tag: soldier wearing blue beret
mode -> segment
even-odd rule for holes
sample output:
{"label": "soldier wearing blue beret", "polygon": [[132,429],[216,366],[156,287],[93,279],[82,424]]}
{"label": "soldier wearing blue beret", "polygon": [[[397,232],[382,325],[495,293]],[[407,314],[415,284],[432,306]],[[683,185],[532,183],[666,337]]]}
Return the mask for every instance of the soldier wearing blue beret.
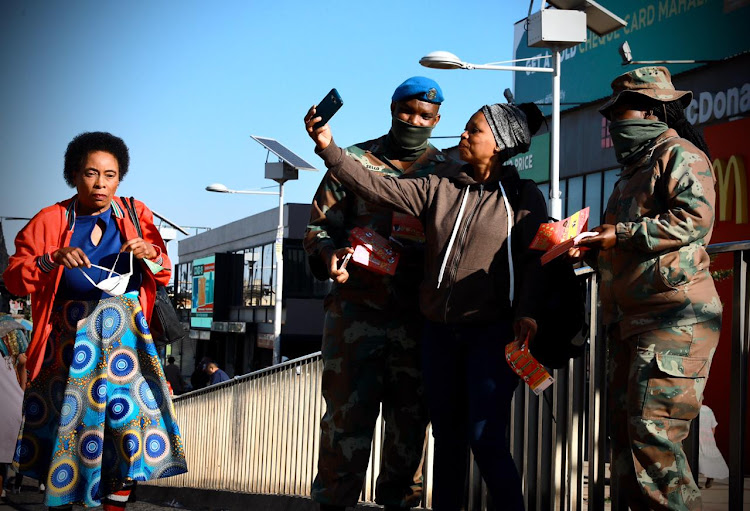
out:
{"label": "soldier wearing blue beret", "polygon": [[[326,312],[322,344],[323,371],[322,392],[326,402],[326,413],[322,420],[318,472],[311,491],[312,499],[319,502],[322,511],[342,511],[347,507],[355,507],[361,494],[369,460],[373,433],[381,406],[386,423],[382,461],[376,487],[376,501],[390,511],[415,507],[420,503],[422,492],[420,464],[428,421],[420,365],[420,343],[423,320],[418,305],[418,288],[423,269],[424,234],[419,220],[370,203],[348,190],[331,174],[326,173],[313,199],[311,217],[305,236],[304,244],[312,272],[321,280],[333,279],[332,289],[325,301]],[[440,119],[439,108],[444,98],[440,85],[427,77],[411,77],[395,88],[390,106],[392,120],[389,132],[379,138],[347,147],[346,154],[373,172],[405,179],[433,174],[455,173],[460,165],[429,143],[429,137]],[[400,255],[395,275],[384,275],[353,263],[344,266],[341,262],[352,250],[348,235],[353,227],[367,227],[388,240]],[[306,121],[316,116],[314,106],[306,115]]]}

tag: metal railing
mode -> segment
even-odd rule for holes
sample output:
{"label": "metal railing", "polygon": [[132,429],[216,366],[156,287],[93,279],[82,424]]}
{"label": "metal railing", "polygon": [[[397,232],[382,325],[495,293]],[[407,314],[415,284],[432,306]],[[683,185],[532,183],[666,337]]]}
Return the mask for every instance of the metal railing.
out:
{"label": "metal railing", "polygon": [[[174,404],[184,443],[189,472],[175,477],[150,482],[155,485],[253,493],[307,496],[315,474],[319,440],[319,421],[325,408],[320,391],[322,363],[318,353],[301,358],[175,398]],[[606,354],[603,331],[597,312],[597,289],[595,273],[587,276],[590,337],[586,355],[570,361],[568,367],[554,372],[555,384],[545,392],[546,400],[533,394],[526,385],[520,385],[515,394],[509,438],[513,456],[522,479],[526,508],[530,510],[603,510],[607,498],[606,471],[608,458],[606,424]],[[741,510],[743,503],[743,463],[746,402],[750,304],[747,267],[750,256],[750,241],[712,245],[709,249],[710,254],[729,253],[734,254],[732,320],[732,382],[730,430],[730,510]],[[374,502],[374,489],[380,463],[383,425],[379,420],[373,441],[373,448],[362,497],[363,502]],[[472,459],[469,474],[466,510],[487,510],[491,505],[477,468]],[[433,443],[429,434],[423,465],[425,489],[423,507],[431,507]],[[725,322],[730,315],[725,309]]]}

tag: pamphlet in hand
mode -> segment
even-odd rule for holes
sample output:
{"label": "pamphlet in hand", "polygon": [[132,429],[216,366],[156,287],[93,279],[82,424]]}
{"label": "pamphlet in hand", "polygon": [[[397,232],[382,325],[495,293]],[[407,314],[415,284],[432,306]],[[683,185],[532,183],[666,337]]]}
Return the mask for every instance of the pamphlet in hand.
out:
{"label": "pamphlet in hand", "polygon": [[597,235],[599,233],[587,231],[589,212],[589,207],[586,207],[567,218],[558,222],[542,224],[528,248],[545,251],[541,258],[542,265],[546,264],[557,257],[565,253],[571,248],[577,245],[580,240],[586,237]]}
{"label": "pamphlet in hand", "polygon": [[505,349],[506,355],[506,361],[513,371],[528,385],[535,395],[540,395],[543,391],[554,383],[554,379],[549,373],[533,356],[529,351],[527,338],[523,343],[517,340],[506,345]]}
{"label": "pamphlet in hand", "polygon": [[399,258],[399,253],[389,244],[387,240],[371,229],[356,227],[350,231],[349,241],[350,241],[354,250],[351,258],[351,262],[355,263],[371,271],[382,274],[394,275],[396,270]]}

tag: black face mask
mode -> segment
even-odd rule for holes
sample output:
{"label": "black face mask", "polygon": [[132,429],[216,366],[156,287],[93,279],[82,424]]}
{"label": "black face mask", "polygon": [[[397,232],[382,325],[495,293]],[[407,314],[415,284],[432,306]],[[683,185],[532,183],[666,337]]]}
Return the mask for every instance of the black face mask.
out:
{"label": "black face mask", "polygon": [[394,159],[405,161],[412,161],[416,159],[425,151],[429,144],[429,140],[434,126],[416,126],[401,120],[396,117],[392,117],[392,126],[387,138],[389,149],[389,155]]}

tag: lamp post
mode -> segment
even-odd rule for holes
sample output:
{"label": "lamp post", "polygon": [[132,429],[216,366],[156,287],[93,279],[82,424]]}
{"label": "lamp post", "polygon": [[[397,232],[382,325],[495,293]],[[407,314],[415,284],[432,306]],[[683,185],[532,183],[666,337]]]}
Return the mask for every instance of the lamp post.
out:
{"label": "lamp post", "polygon": [[283,281],[283,237],[284,233],[283,214],[283,189],[284,181],[279,180],[279,192],[255,190],[233,190],[220,183],[215,183],[205,187],[208,192],[259,195],[278,195],[279,199],[278,212],[278,221],[274,246],[276,258],[276,271],[274,317],[273,365],[280,363],[281,337],[282,305]]}
{"label": "lamp post", "polygon": [[[438,51],[432,52],[420,59],[419,63],[425,67],[437,69],[463,69],[470,70],[479,69],[490,70],[552,73],[553,77],[552,84],[552,120],[550,132],[550,192],[549,215],[558,220],[562,217],[562,204],[559,183],[559,147],[560,83],[560,51],[554,50],[552,58],[553,67],[503,65],[504,63],[473,64],[460,60],[455,54],[445,51]],[[513,60],[509,63],[518,62],[521,60]]]}

